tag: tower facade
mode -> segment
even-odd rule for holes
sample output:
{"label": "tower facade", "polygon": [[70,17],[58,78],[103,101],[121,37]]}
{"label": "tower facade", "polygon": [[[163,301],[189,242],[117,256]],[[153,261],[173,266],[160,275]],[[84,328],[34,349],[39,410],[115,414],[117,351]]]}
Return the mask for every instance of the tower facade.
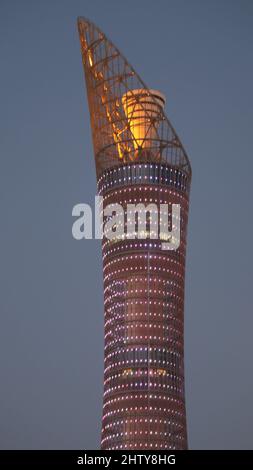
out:
{"label": "tower facade", "polygon": [[104,358],[104,392],[101,449],[187,449],[187,437],[184,386],[184,296],[186,243],[191,169],[188,157],[174,129],[164,113],[165,97],[158,91],[149,89],[119,51],[94,24],[83,18],[78,18],[78,24],[89,105],[99,194],[103,197],[104,206],[118,203],[123,207],[126,225],[127,219],[127,208],[129,204],[156,204],[158,208],[167,203],[171,210],[173,204],[180,204],[180,243],[177,249],[163,250],[161,237],[154,238],[148,216],[145,232],[140,238],[130,237],[126,230],[122,236],[111,239],[103,238],[102,243],[104,283],[104,327],[105,335]]}

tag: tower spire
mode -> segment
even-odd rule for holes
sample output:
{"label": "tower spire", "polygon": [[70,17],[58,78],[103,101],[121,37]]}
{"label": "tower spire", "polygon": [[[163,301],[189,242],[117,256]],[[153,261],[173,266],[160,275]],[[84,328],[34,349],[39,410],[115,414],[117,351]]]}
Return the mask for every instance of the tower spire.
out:
{"label": "tower spire", "polygon": [[[184,170],[190,177],[191,171],[189,160],[181,142],[165,113],[162,106],[155,116],[152,112],[152,108],[157,106],[157,98],[147,86],[126,59],[116,47],[95,24],[82,17],[78,17],[78,24],[81,46],[82,57],[86,81],[91,121],[92,134],[97,173],[98,177],[103,170],[115,165],[141,160],[163,162]],[[133,131],[133,127],[129,121],[129,111],[126,112],[126,103],[131,101],[133,113],[137,107],[145,121],[143,132],[144,137],[141,141],[136,139]],[[145,106],[144,94],[149,102],[149,106]],[[142,152],[149,147],[149,152]],[[136,90],[140,91],[139,95]]]}

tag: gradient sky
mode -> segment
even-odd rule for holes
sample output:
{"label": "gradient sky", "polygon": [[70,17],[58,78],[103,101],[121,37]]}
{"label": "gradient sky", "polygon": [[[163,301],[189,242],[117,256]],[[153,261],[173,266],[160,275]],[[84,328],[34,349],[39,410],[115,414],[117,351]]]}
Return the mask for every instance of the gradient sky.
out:
{"label": "gradient sky", "polygon": [[87,101],[76,22],[78,14],[90,18],[112,39],[147,84],[164,92],[167,98],[166,113],[177,131],[190,157],[193,173],[188,240],[185,317],[185,345],[186,391],[189,443],[191,449],[253,449],[253,387],[252,344],[253,322],[252,296],[253,263],[252,254],[253,92],[253,1],[147,0],[132,1],[64,0],[22,1],[0,0],[0,153],[1,157],[0,190],[1,227],[0,232],[0,378],[0,445],[1,449],[70,448],[94,449],[99,448],[103,377],[103,298],[100,241],[75,241],[72,237],[72,206],[80,202],[93,203],[96,185]]}

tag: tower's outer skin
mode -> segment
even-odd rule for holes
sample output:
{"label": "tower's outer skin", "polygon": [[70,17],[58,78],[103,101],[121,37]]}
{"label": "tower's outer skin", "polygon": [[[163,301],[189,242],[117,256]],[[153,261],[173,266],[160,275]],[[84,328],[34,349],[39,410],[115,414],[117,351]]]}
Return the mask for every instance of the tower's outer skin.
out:
{"label": "tower's outer skin", "polygon": [[112,203],[122,204],[126,215],[127,204],[157,204],[159,212],[160,204],[168,203],[170,215],[174,204],[180,204],[180,246],[175,250],[162,250],[162,240],[127,238],[110,240],[102,238],[104,284],[105,345],[104,364],[104,397],[101,448],[106,449],[154,449],[187,449],[187,439],[184,386],[184,297],[186,240],[191,172],[190,162],[178,136],[163,111],[164,99],[162,94],[149,89],[124,57],[99,28],[85,18],[79,18],[78,24],[88,97],[99,194],[103,197],[104,208]]}
{"label": "tower's outer skin", "polygon": [[187,176],[179,171],[160,164],[133,164],[107,170],[99,179],[99,192],[104,198],[104,204],[119,203],[125,208],[127,203],[156,203],[159,209],[160,203],[167,203],[171,211],[171,204],[181,204],[181,246],[175,251],[161,250],[161,240],[128,240],[113,242],[103,239],[104,298],[105,320],[104,400],[102,434],[102,449],[187,449],[184,385],[184,286],[186,243],[186,234],[188,214],[188,187]]}

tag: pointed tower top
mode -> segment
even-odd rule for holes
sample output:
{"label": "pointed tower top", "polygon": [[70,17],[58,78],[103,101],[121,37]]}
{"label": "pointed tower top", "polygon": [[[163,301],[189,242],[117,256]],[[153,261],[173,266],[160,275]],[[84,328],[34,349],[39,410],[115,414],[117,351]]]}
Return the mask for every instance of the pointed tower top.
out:
{"label": "pointed tower top", "polygon": [[97,174],[97,177],[107,168],[133,162],[161,162],[166,163],[172,167],[179,168],[191,177],[191,168],[189,160],[180,140],[164,112],[165,98],[163,94],[155,90],[149,89],[122,54],[97,26],[84,17],[78,17],[78,24],[82,56],[86,82]]}

